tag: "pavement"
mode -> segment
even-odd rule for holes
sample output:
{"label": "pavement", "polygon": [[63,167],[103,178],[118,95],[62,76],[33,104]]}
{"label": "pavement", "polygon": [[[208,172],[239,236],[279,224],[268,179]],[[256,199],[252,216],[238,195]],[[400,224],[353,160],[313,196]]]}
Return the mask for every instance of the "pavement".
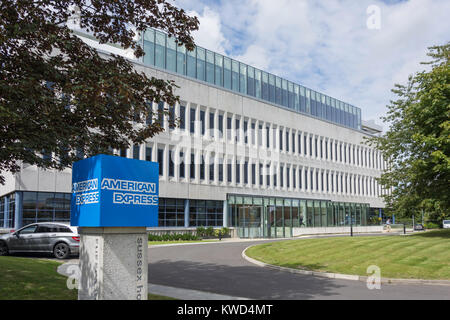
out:
{"label": "pavement", "polygon": [[[392,300],[414,299],[435,300],[450,300],[450,286],[402,284],[382,284],[380,289],[369,290],[365,282],[348,280],[326,278],[292,273],[287,271],[277,270],[261,267],[249,262],[242,257],[242,253],[248,246],[275,240],[252,241],[241,241],[237,240],[199,244],[188,244],[181,246],[153,246],[149,248],[149,283],[170,288],[193,290],[204,293],[203,298],[208,299],[214,299],[210,294],[216,294],[238,298],[275,300],[279,299],[294,300],[317,299]],[[180,299],[190,299],[188,293]],[[170,290],[164,294],[170,296]]]}

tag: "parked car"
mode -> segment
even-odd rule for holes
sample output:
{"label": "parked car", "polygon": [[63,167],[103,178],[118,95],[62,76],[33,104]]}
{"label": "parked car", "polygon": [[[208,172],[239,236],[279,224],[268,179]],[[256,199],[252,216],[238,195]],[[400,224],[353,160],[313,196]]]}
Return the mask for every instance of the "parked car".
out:
{"label": "parked car", "polygon": [[423,225],[424,224],[415,224],[414,227],[414,231],[424,231],[425,229]]}
{"label": "parked car", "polygon": [[443,220],[443,227],[444,229],[449,228],[450,228],[450,220]]}
{"label": "parked car", "polygon": [[46,222],[44,223],[36,223],[28,225],[12,233],[0,236],[0,255],[6,255],[10,253],[26,252],[31,253],[51,253],[56,259],[65,259],[71,255],[77,255],[79,252],[80,237],[78,233],[78,229],[63,223]]}

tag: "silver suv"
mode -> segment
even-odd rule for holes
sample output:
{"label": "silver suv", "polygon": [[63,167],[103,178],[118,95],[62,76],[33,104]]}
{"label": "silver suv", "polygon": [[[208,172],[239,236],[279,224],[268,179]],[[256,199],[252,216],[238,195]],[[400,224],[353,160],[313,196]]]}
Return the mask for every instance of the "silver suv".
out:
{"label": "silver suv", "polygon": [[79,253],[80,237],[78,233],[78,229],[63,223],[46,222],[44,223],[37,223],[28,225],[12,233],[0,236],[0,256],[18,252],[51,253],[58,259],[64,259],[71,255],[75,255]]}

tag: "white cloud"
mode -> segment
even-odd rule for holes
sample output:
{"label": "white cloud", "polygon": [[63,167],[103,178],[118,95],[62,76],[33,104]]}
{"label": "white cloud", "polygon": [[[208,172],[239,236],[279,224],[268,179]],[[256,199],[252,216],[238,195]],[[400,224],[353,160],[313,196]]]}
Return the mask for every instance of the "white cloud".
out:
{"label": "white cloud", "polygon": [[226,47],[228,46],[228,41],[224,36],[221,30],[221,20],[219,14],[212,10],[207,6],[203,8],[203,12],[199,13],[195,11],[187,11],[188,15],[192,16],[196,16],[199,20],[200,24],[199,30],[192,33],[192,34],[197,45],[222,54],[225,54]]}
{"label": "white cloud", "polygon": [[[450,28],[450,20],[447,16],[450,11],[450,0],[416,0],[400,1],[396,3],[378,0],[330,0],[324,1],[302,0],[227,0],[205,7],[199,16],[201,24],[200,30],[195,36],[198,44],[212,50],[223,52],[239,60],[322,92],[355,105],[362,109],[363,119],[377,119],[386,112],[386,106],[393,96],[390,91],[396,83],[406,83],[408,75],[426,68],[419,62],[428,60],[426,55],[427,47],[444,43],[449,40]],[[369,5],[374,5],[381,7],[381,30],[369,30],[366,23],[368,16],[366,11]],[[195,4],[198,11],[199,5],[198,0]]]}

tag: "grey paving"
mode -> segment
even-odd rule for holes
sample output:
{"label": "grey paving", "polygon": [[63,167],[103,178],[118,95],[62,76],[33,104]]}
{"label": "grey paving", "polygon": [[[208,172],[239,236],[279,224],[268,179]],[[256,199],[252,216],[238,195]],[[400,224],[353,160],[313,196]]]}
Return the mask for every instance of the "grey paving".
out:
{"label": "grey paving", "polygon": [[365,282],[322,278],[259,267],[243,259],[241,255],[242,251],[250,245],[263,242],[224,242],[205,245],[198,245],[194,244],[182,246],[160,247],[149,247],[149,282],[153,284],[225,295],[253,299],[363,299],[439,299],[450,300],[450,286],[414,285],[382,285],[380,290],[369,290]]}
{"label": "grey paving", "polygon": [[184,289],[158,285],[152,284],[148,284],[148,292],[153,294],[170,297],[182,300],[249,300],[246,298],[218,294],[196,290]]}

